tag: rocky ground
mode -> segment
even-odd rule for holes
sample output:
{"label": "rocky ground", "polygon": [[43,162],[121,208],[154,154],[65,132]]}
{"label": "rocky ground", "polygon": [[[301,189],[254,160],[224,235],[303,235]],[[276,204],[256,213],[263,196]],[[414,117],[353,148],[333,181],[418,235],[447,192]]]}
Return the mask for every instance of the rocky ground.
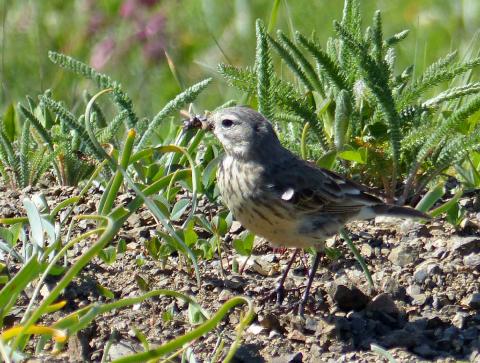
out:
{"label": "rocky ground", "polygon": [[[318,272],[312,290],[312,296],[304,318],[297,317],[290,309],[300,298],[306,279],[309,258],[306,253],[299,258],[287,281],[287,294],[283,305],[279,307],[266,297],[276,284],[291,255],[291,251],[273,251],[264,241],[258,241],[252,257],[246,262],[234,254],[229,242],[242,228],[235,222],[225,242],[225,278],[220,272],[219,258],[201,262],[202,286],[197,286],[194,278],[182,268],[181,257],[173,256],[163,265],[149,257],[143,245],[156,227],[153,217],[145,210],[130,219],[114,243],[123,238],[127,244],[127,251],[119,255],[113,264],[108,265],[96,258],[66,290],[63,297],[69,302],[64,311],[53,314],[56,318],[94,301],[107,301],[96,286],[101,285],[111,290],[117,298],[140,295],[142,291],[137,282],[140,276],[153,289],[164,288],[173,289],[194,296],[205,309],[215,312],[223,302],[235,295],[244,295],[254,299],[256,318],[245,334],[243,344],[237,353],[235,362],[370,362],[387,361],[383,355],[372,349],[372,344],[382,347],[398,362],[436,361],[441,362],[471,361],[480,362],[480,212],[480,200],[474,195],[461,201],[467,209],[467,222],[456,229],[440,218],[425,224],[380,218],[374,221],[354,223],[348,226],[354,241],[367,261],[375,283],[375,289],[370,288],[358,264],[344,243],[339,238],[327,242],[343,253],[338,260],[325,260]],[[100,361],[106,344],[114,331],[115,336],[109,352],[110,359],[141,349],[133,328],[143,332],[153,346],[178,336],[192,329],[186,318],[187,305],[169,298],[159,297],[128,308],[105,314],[77,336],[70,338],[67,351],[56,357],[60,361]],[[191,345],[199,361],[208,361],[220,335],[229,343],[234,336],[239,317],[237,310],[213,332]],[[23,214],[22,197],[39,192],[35,188],[17,192],[3,188],[0,192],[0,217],[7,217]],[[52,206],[77,192],[72,188],[51,187],[42,191]],[[88,199],[76,209],[75,213],[93,213],[100,196],[98,190],[92,190]],[[28,300],[23,296],[19,307],[7,320],[8,325],[17,322]],[[68,256],[73,259],[87,248],[88,241],[76,245]],[[233,274],[231,266],[234,259],[247,266],[242,274]],[[86,221],[78,225],[77,234],[91,227]],[[12,275],[19,267],[9,261],[8,268]],[[139,267],[135,259],[143,255],[146,263]],[[173,312],[173,319],[164,319],[166,310]],[[41,361],[51,361],[51,357],[39,357]]]}

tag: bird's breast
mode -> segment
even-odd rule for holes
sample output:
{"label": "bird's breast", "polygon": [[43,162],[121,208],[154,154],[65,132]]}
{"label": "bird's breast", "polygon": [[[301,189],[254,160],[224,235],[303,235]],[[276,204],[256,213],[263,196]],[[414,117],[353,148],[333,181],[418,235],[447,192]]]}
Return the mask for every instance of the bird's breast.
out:
{"label": "bird's breast", "polygon": [[266,239],[273,244],[290,247],[308,247],[312,245],[310,238],[302,242],[302,236],[298,235],[298,220],[295,209],[287,202],[275,195],[265,187],[264,170],[260,165],[250,162],[245,162],[226,156],[220,165],[217,175],[218,186],[223,200],[234,216],[243,226],[253,233]]}

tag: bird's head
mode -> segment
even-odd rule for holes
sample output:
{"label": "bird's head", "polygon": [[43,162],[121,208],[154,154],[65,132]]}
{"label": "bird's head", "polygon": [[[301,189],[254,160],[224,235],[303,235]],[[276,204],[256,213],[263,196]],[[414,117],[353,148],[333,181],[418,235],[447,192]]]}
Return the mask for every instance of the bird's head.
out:
{"label": "bird's head", "polygon": [[227,154],[239,158],[247,158],[258,157],[266,153],[271,152],[273,148],[277,148],[280,144],[275,132],[270,122],[259,113],[252,109],[247,107],[230,107],[211,113],[203,124],[203,128],[212,130],[223,146]]}

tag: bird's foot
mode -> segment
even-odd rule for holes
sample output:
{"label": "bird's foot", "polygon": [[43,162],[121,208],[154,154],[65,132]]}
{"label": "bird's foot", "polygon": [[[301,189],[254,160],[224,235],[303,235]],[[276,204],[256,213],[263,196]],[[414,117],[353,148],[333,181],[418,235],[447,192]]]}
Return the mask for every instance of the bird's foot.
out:
{"label": "bird's foot", "polygon": [[[287,291],[283,285],[279,285],[278,287],[273,290],[271,290],[264,296],[260,298],[260,303],[264,303],[268,301],[275,301],[276,307],[284,306],[282,305],[285,299]],[[294,304],[286,304],[285,306],[288,310],[292,310],[291,307],[298,306],[299,302],[295,302]],[[301,290],[303,288],[301,287],[296,287],[294,288],[290,288],[288,291],[289,293]]]}
{"label": "bird's foot", "polygon": [[308,311],[309,310],[311,309],[307,309],[307,308],[311,308],[311,301],[305,302],[303,300],[299,300],[291,303],[285,304],[280,306],[281,311],[287,313],[292,313],[297,315],[301,317],[304,317],[306,308]]}
{"label": "bird's foot", "polygon": [[284,287],[279,285],[276,289],[272,290],[271,290],[263,297],[259,300],[263,303],[265,302],[274,300],[277,306],[279,306],[282,304],[285,297],[285,289]]}

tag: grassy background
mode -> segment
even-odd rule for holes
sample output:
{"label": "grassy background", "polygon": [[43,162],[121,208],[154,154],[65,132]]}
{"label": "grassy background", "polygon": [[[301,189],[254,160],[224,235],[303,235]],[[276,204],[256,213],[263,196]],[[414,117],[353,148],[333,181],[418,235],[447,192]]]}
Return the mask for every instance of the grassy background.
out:
{"label": "grassy background", "polygon": [[[1,65],[0,112],[9,104],[17,102],[27,94],[34,96],[51,87],[55,96],[67,100],[80,99],[72,94],[84,88],[79,78],[60,70],[47,59],[47,50],[56,50],[73,56],[108,74],[123,84],[131,96],[139,115],[150,115],[158,111],[165,102],[182,89],[207,76],[213,76],[217,79],[200,98],[198,106],[212,109],[230,98],[239,97],[238,93],[227,86],[216,72],[217,64],[221,62],[242,66],[252,65],[255,49],[254,20],[261,17],[268,24],[274,1],[260,1],[242,0],[223,1],[215,0],[97,0],[54,0],[44,1],[22,0],[1,0]],[[412,63],[417,64],[416,75],[435,59],[453,49],[459,49],[462,56],[470,48],[476,54],[476,35],[480,4],[477,0],[450,1],[446,0],[427,0],[383,1],[363,0],[362,5],[363,19],[369,19],[377,8],[382,11],[386,37],[407,28],[412,31],[398,49],[399,71]],[[333,31],[332,20],[341,18],[343,2],[336,0],[281,0],[275,28],[283,29],[288,34],[298,29],[305,34],[315,32],[323,45]],[[175,72],[168,65],[165,50],[169,56]]]}

